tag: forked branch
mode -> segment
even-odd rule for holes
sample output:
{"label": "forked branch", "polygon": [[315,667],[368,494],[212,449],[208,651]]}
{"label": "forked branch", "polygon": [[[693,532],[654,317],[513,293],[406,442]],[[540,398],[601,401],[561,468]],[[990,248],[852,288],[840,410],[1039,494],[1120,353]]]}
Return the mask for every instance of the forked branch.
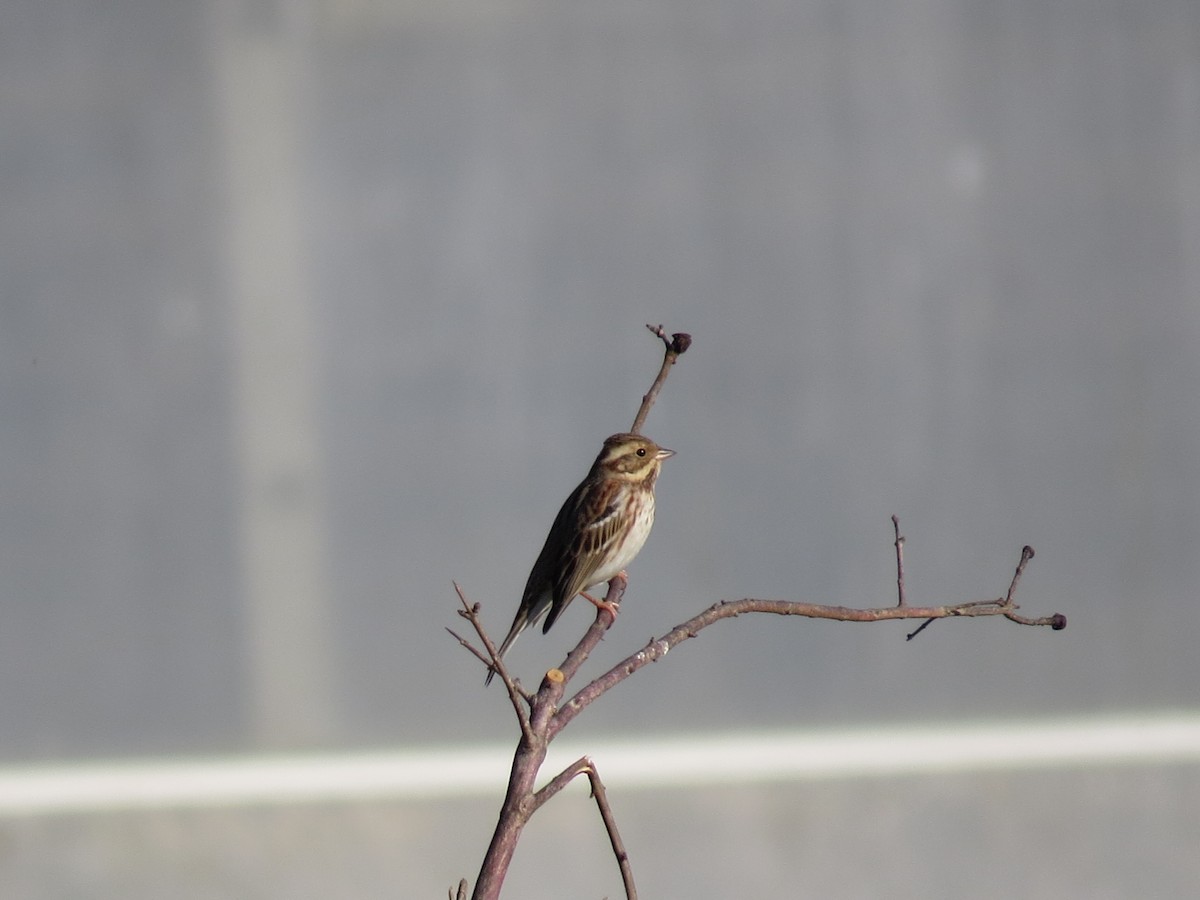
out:
{"label": "forked branch", "polygon": [[[567,686],[615,620],[615,612],[627,587],[620,575],[609,582],[605,605],[599,606],[593,623],[559,666],[546,672],[536,693],[530,693],[510,674],[479,619],[479,604],[471,604],[458,584],[454,584],[462,606],[458,613],[470,622],[482,644],[482,651],[451,630],[453,637],[487,667],[501,676],[520,725],[521,736],[514,758],[504,803],[475,887],[473,900],[496,900],[522,830],[533,813],[581,773],[587,775],[621,873],[627,900],[635,900],[636,892],[628,856],[619,835],[603,785],[590,758],[582,757],[537,791],[534,786],[551,741],[587,706],[634,673],[717,622],[753,612],[853,622],[873,622],[897,619],[920,619],[924,622],[906,637],[910,640],[937,619],[1000,616],[1020,625],[1047,626],[1057,631],[1065,627],[1065,618],[1060,613],[1035,619],[1019,615],[1015,597],[1017,585],[1034,551],[1025,546],[1005,597],[938,606],[911,606],[906,593],[903,546],[898,518],[893,515],[897,600],[894,606],[869,608],[822,605],[786,600],[749,598],[718,602],[650,643],[587,684],[564,703]],[[645,395],[630,431],[639,433],[675,361],[690,347],[691,337],[681,332],[668,336],[662,326],[646,326],[665,346],[663,363],[649,391]],[[466,880],[458,885],[457,900],[465,900]]]}

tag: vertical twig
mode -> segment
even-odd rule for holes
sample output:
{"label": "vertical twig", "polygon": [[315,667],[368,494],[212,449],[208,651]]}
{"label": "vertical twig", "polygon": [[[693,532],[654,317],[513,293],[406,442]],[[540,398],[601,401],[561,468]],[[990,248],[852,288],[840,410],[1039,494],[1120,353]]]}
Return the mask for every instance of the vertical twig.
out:
{"label": "vertical twig", "polygon": [[903,561],[903,546],[905,539],[899,532],[898,517],[893,514],[891,518],[894,525],[897,575],[898,599],[898,606],[903,607],[907,605],[905,589]]}
{"label": "vertical twig", "polygon": [[1034,557],[1035,553],[1031,546],[1027,545],[1022,548],[1021,557],[1015,571],[1006,596],[1006,605],[1017,608],[1013,600],[1014,595],[1019,581],[1028,562]]}

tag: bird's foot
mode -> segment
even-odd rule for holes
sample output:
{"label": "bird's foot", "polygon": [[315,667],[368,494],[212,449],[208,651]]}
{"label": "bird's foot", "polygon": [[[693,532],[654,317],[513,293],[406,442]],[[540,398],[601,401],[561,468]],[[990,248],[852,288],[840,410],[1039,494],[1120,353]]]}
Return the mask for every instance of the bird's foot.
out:
{"label": "bird's foot", "polygon": [[598,599],[582,591],[580,595],[592,604],[599,610],[607,610],[615,621],[619,608],[619,604],[602,599]]}

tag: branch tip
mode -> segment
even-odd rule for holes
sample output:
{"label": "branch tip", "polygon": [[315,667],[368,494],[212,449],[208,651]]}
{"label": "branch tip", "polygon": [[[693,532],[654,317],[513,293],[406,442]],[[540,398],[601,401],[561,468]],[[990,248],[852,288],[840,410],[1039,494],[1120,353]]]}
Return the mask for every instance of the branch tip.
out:
{"label": "branch tip", "polygon": [[906,635],[906,641],[911,641],[922,631],[936,620],[933,618],[928,618],[918,628]]}

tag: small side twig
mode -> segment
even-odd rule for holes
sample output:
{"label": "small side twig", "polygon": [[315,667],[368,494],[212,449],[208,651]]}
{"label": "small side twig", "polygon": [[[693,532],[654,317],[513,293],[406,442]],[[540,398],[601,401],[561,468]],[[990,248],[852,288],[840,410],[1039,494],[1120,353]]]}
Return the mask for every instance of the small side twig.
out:
{"label": "small side twig", "polygon": [[464,878],[457,884],[457,889],[453,887],[449,890],[449,900],[467,900],[468,880]]}
{"label": "small side twig", "polygon": [[[444,629],[465,649],[471,653],[486,666],[490,666],[491,662],[485,654],[479,650],[465,638],[460,635],[451,628],[447,627]],[[463,615],[461,610],[459,615]]]}
{"label": "small side twig", "polygon": [[906,596],[904,579],[903,554],[904,537],[900,534],[898,520],[898,516],[893,514],[891,518],[894,527],[895,537],[894,545],[896,552],[897,581],[898,593],[898,607],[906,606]]}
{"label": "small side twig", "polygon": [[1023,547],[1020,559],[1015,571],[1006,596],[1006,600],[1007,604],[1016,608],[1013,598],[1019,581],[1028,562],[1035,556],[1035,552],[1031,546],[1027,545]]}
{"label": "small side twig", "polygon": [[562,790],[568,783],[581,774],[586,774],[590,783],[592,796],[596,803],[610,841],[621,875],[627,900],[636,900],[637,892],[628,853],[620,836],[614,815],[608,802],[606,790],[593,761],[587,755],[572,763],[536,793],[532,799],[532,807],[534,811]]}
{"label": "small side twig", "polygon": [[936,618],[928,618],[915,629],[906,635],[906,640],[910,641],[912,640],[936,620]]}

